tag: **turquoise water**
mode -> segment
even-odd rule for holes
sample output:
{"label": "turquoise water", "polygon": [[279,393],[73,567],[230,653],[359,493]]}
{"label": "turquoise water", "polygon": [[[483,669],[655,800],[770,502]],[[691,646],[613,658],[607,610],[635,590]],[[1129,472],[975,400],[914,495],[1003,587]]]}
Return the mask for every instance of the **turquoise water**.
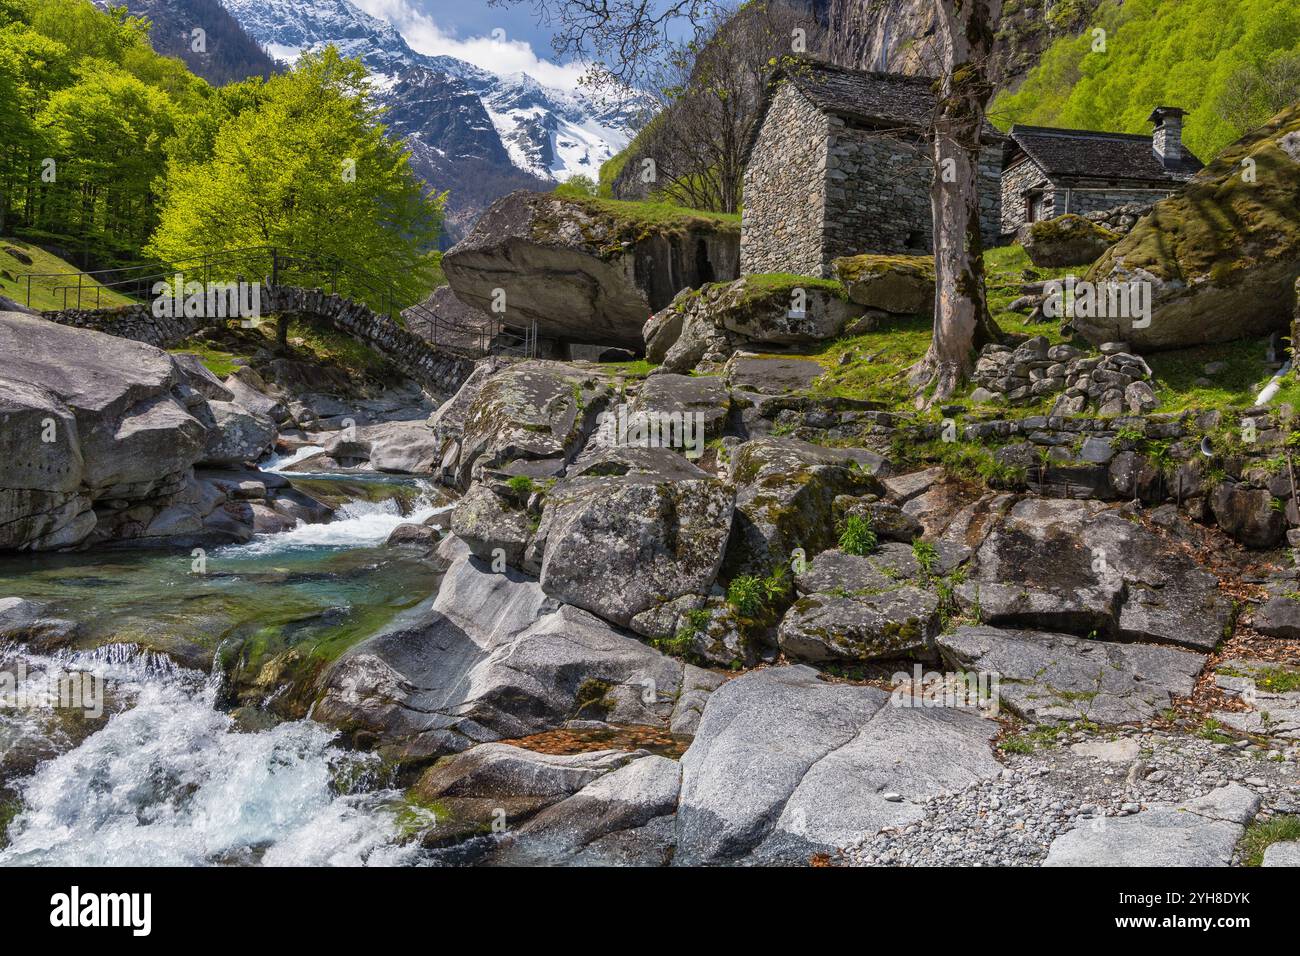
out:
{"label": "turquoise water", "polygon": [[315,478],[351,490],[359,480],[382,486],[340,506],[335,520],[208,551],[199,563],[191,552],[105,551],[84,554],[21,556],[0,558],[0,594],[45,602],[52,613],[82,624],[74,645],[42,656],[14,646],[0,648],[0,673],[21,674],[27,688],[52,688],[51,675],[80,674],[99,683],[101,712],[92,714],[25,692],[21,707],[0,707],[0,826],[5,826],[0,864],[363,864],[416,862],[417,851],[408,841],[411,811],[371,756],[342,749],[331,730],[307,719],[317,677],[339,654],[436,590],[437,574],[419,554],[382,546],[394,526],[436,516],[441,498],[411,483],[370,477]]}

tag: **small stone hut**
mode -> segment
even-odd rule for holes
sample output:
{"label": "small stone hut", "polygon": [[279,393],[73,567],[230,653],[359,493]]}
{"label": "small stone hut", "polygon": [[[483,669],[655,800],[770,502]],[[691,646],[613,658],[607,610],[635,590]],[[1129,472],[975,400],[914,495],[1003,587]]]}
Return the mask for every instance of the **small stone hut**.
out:
{"label": "small stone hut", "polygon": [[1002,233],[1014,234],[1022,225],[1070,213],[1084,215],[1128,204],[1150,204],[1168,197],[1204,166],[1181,142],[1183,109],[1157,106],[1148,119],[1155,125],[1151,136],[1015,125],[1007,136],[1002,179]]}
{"label": "small stone hut", "polygon": [[[932,250],[931,143],[925,127],[936,109],[933,78],[852,70],[804,58],[777,70],[768,85],[755,130],[746,148],[740,264],[742,273],[780,272],[828,277],[834,258],[865,253],[924,253]],[[981,224],[986,244],[995,244],[1001,230],[1000,187],[1003,139],[990,125],[980,163]]]}

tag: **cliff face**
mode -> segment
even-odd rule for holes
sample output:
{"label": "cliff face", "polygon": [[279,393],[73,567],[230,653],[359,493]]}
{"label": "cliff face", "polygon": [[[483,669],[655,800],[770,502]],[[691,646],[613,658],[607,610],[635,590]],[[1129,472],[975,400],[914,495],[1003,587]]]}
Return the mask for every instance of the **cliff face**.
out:
{"label": "cliff face", "polygon": [[[917,74],[938,74],[940,61],[934,0],[825,0],[830,31],[830,55],[835,62],[854,68]],[[1005,0],[998,28],[994,76],[1000,87],[1016,87],[1055,37],[1081,31],[1101,0],[1073,0],[1053,5],[1049,13],[1043,3],[1032,0]]]}

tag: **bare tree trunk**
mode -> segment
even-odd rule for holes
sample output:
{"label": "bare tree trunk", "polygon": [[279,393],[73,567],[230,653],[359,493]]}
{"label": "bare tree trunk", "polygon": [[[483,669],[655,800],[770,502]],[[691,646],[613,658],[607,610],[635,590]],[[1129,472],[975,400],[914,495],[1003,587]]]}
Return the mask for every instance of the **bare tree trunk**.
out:
{"label": "bare tree trunk", "polygon": [[936,293],[932,344],[925,358],[912,369],[911,382],[928,395],[918,395],[918,404],[950,398],[972,372],[975,349],[1000,335],[989,313],[985,288],[978,185],[980,144],[986,105],[993,89],[988,79],[994,27],[1001,10],[1001,0],[936,0],[945,66],[933,141],[935,170],[931,193],[936,275]]}

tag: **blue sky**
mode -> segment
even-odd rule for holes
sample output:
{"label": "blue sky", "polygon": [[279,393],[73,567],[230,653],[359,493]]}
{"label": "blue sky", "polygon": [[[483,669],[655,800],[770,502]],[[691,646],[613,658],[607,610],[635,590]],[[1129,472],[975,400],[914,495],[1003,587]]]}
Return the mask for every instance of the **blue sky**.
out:
{"label": "blue sky", "polygon": [[544,84],[572,89],[584,71],[583,64],[555,64],[550,30],[539,25],[530,0],[506,7],[489,6],[486,0],[352,0],[356,5],[371,14],[393,23],[413,49],[427,54],[456,56],[497,73],[526,72]]}

